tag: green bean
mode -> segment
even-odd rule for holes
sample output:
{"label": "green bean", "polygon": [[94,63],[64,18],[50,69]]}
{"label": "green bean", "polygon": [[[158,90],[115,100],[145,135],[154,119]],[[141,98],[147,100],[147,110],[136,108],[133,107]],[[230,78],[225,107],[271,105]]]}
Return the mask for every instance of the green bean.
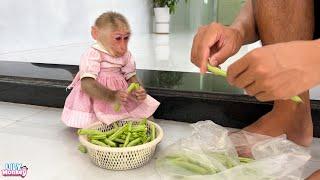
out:
{"label": "green bean", "polygon": [[141,143],[144,144],[147,142],[147,137],[141,137]]}
{"label": "green bean", "polygon": [[154,124],[152,124],[150,125],[151,129],[151,141],[153,141],[156,137],[156,132]]}
{"label": "green bean", "polygon": [[95,129],[79,129],[78,131],[78,135],[93,135],[102,134],[104,133],[100,131]]}
{"label": "green bean", "polygon": [[126,147],[128,145],[131,135],[131,133],[129,132],[124,143],[123,147]]}
{"label": "green bean", "polygon": [[146,140],[146,142],[150,142],[151,141],[151,137],[149,135]]}
{"label": "green bean", "polygon": [[204,168],[199,166],[192,163],[186,162],[188,161],[179,160],[173,159],[175,160],[171,160],[172,163],[187,170],[197,174],[206,175],[204,174],[209,174],[209,172]]}
{"label": "green bean", "polygon": [[146,125],[147,123],[147,118],[143,118],[139,123],[139,125]]}
{"label": "green bean", "polygon": [[104,142],[110,146],[112,147],[116,147],[116,143],[115,143],[107,138],[103,140],[105,141]]}
{"label": "green bean", "polygon": [[128,124],[128,131],[131,132],[132,128],[132,124],[131,120]]}
{"label": "green bean", "polygon": [[113,134],[109,137],[107,138],[112,141],[113,140],[121,136],[122,133],[127,130],[128,126],[128,124],[125,124],[125,125],[121,127]]}
{"label": "green bean", "polygon": [[[131,93],[133,90],[137,89],[137,85],[136,84],[138,83],[131,83],[127,89],[127,93]],[[138,87],[139,89],[139,86]]]}
{"label": "green bean", "polygon": [[113,109],[114,109],[115,112],[119,112],[121,109],[121,105],[119,101],[117,101],[114,105]]}
{"label": "green bean", "polygon": [[183,155],[179,158],[182,158],[184,160],[199,166],[205,169],[209,172],[211,173],[215,173],[220,172],[218,171],[220,170],[211,168],[207,165],[202,163],[194,158],[189,157],[185,155]]}
{"label": "green bean", "polygon": [[94,135],[88,135],[88,138],[97,140],[104,139],[107,137],[106,134],[96,134]]}
{"label": "green bean", "polygon": [[90,142],[93,144],[105,147],[110,147],[108,145],[100,141],[96,140],[91,140]]}
{"label": "green bean", "polygon": [[113,141],[119,143],[124,144],[125,140],[117,138]]}
{"label": "green bean", "polygon": [[146,129],[143,131],[137,132],[138,135],[142,136],[146,136],[147,134],[147,129]]}
{"label": "green bean", "polygon": [[303,103],[303,100],[298,96],[294,96],[290,98],[292,99],[291,100],[297,103]]}
{"label": "green bean", "polygon": [[135,90],[139,89],[140,88],[140,84],[139,83],[135,83]]}
{"label": "green bean", "polygon": [[137,138],[132,141],[128,143],[127,147],[129,147],[137,145],[141,140],[141,138]]}
{"label": "green bean", "polygon": [[228,169],[233,167],[237,165],[230,159],[231,158],[224,153],[214,152],[209,154],[212,155],[210,156],[217,160],[226,167],[228,168]]}
{"label": "green bean", "polygon": [[119,127],[116,121],[115,123],[114,121],[113,126],[114,128],[118,128]]}
{"label": "green bean", "polygon": [[242,157],[239,157],[240,164],[241,163],[250,163],[254,161],[254,159]]}
{"label": "green bean", "polygon": [[[134,90],[139,88],[139,84],[137,83],[131,83],[127,89],[127,93],[130,93]],[[113,107],[115,112],[119,112],[121,108],[121,106],[120,102],[116,102],[114,105],[114,107]]]}
{"label": "green bean", "polygon": [[180,154],[177,154],[173,155],[169,155],[165,157],[167,159],[171,161],[174,160],[184,161],[195,165],[205,169],[210,174],[212,174],[220,172],[218,169],[209,167],[209,166],[200,162],[199,161],[192,158],[186,155]]}
{"label": "green bean", "polygon": [[79,145],[78,148],[79,151],[83,153],[87,153],[87,148],[83,145]]}
{"label": "green bean", "polygon": [[132,133],[132,137],[135,138],[141,137],[137,134]]}
{"label": "green bean", "polygon": [[[210,66],[212,65],[207,64],[207,69],[215,75],[225,77],[227,77],[227,73],[224,71],[216,67]],[[291,100],[297,103],[301,103],[304,101],[298,96],[294,96],[290,98],[292,99]]]}
{"label": "green bean", "polygon": [[126,139],[126,135],[124,134],[123,134],[119,137],[123,140],[125,140]]}
{"label": "green bean", "polygon": [[110,130],[109,130],[103,133],[107,135],[105,136],[110,136],[115,133],[118,129],[119,128],[114,128]]}
{"label": "green bean", "polygon": [[129,137],[129,142],[135,139],[137,138],[135,138],[131,135],[130,139]]}
{"label": "green bean", "polygon": [[208,64],[207,67],[209,71],[213,73],[213,74],[218,76],[227,77],[227,73],[224,71],[216,67],[214,67]]}
{"label": "green bean", "polygon": [[147,127],[144,125],[136,125],[138,126],[133,126],[131,130],[133,132],[143,131],[147,131]]}
{"label": "green bean", "polygon": [[235,166],[235,165],[227,156],[227,159],[225,163],[226,167],[229,169]]}

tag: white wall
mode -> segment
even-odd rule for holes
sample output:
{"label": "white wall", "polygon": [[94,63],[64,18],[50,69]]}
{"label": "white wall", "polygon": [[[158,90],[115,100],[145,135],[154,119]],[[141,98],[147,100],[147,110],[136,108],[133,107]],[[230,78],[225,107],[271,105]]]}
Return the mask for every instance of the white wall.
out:
{"label": "white wall", "polygon": [[215,5],[217,1],[218,0],[188,0],[188,4],[187,2],[186,4],[184,0],[180,0],[179,4],[178,4],[176,9],[176,13],[171,16],[171,32],[176,33],[190,31],[196,31],[198,28],[200,26],[211,23],[211,22],[216,20]]}
{"label": "white wall", "polygon": [[110,10],[115,10],[125,15],[128,19],[132,27],[133,33],[149,33],[151,29],[151,0],[24,0],[0,0],[0,55],[6,52],[11,52],[35,49],[39,49],[62,45],[70,44],[85,43],[91,41],[89,30],[96,17],[103,12]]}

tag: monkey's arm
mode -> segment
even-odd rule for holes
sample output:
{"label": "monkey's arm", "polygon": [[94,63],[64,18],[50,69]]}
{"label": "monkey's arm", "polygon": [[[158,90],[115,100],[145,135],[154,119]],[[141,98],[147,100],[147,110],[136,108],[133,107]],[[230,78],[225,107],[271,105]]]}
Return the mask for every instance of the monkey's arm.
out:
{"label": "monkey's arm", "polygon": [[94,79],[92,78],[86,77],[82,79],[81,80],[81,88],[86,94],[95,99],[98,99],[103,100],[109,102],[113,102],[115,99],[116,91],[113,91],[107,88],[106,88],[100,84]]}
{"label": "monkey's arm", "polygon": [[132,77],[128,79],[128,83],[130,84],[131,83],[140,83],[138,84],[142,85],[139,81],[136,75],[132,76]]}

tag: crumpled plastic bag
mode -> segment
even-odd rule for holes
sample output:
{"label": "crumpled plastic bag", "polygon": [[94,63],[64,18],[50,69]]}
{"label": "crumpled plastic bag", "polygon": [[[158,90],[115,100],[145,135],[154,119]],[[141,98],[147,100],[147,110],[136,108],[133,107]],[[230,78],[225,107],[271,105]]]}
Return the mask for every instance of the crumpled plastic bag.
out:
{"label": "crumpled plastic bag", "polygon": [[208,120],[198,122],[192,125],[194,129],[191,137],[182,139],[168,147],[160,153],[156,163],[156,168],[162,179],[166,179],[171,180],[175,179],[198,180],[206,179],[223,180],[295,180],[302,179],[302,168],[311,157],[310,153],[307,149],[296,144],[286,139],[286,136],[272,137],[242,131],[235,133],[231,133],[225,128],[216,124]]}

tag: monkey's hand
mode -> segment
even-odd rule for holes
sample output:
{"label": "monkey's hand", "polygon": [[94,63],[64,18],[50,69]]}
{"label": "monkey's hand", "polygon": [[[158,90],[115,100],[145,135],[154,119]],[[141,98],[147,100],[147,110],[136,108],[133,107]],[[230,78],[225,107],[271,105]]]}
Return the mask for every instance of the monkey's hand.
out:
{"label": "monkey's hand", "polygon": [[141,86],[140,85],[139,89],[135,90],[134,94],[135,94],[138,101],[142,101],[146,99],[147,95],[145,89]]}
{"label": "monkey's hand", "polygon": [[115,93],[115,97],[116,101],[120,102],[122,104],[126,104],[128,97],[128,93],[126,91],[122,91],[120,90]]}

